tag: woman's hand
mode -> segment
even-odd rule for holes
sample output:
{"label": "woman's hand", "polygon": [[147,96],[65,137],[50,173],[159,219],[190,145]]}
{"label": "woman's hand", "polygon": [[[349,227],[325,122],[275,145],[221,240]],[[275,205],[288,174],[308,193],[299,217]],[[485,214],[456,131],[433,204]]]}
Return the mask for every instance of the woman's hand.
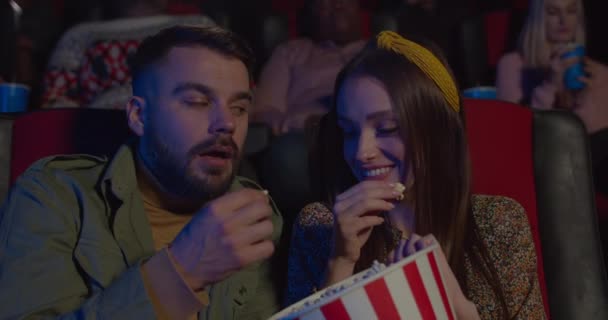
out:
{"label": "woman's hand", "polygon": [[589,133],[593,133],[600,130],[608,127],[608,105],[605,104],[608,100],[608,66],[604,65],[589,58],[584,58],[584,68],[586,75],[578,79],[585,83],[585,87],[577,97],[576,105],[573,111],[577,114],[584,123]]}
{"label": "woman's hand", "polygon": [[373,227],[383,223],[384,219],[378,215],[382,212],[392,210],[395,206],[391,202],[402,196],[400,184],[393,184],[377,181],[364,181],[354,186],[345,192],[337,196],[333,209],[334,219],[334,244],[328,267],[327,284],[329,285],[340,281],[352,275],[354,267],[360,256],[361,249],[370,237]]}
{"label": "woman's hand", "polygon": [[[437,257],[437,262],[442,274],[447,288],[447,292],[454,307],[457,319],[478,319],[480,318],[475,305],[465,297],[455,276],[448,264],[443,250],[439,246],[439,251]],[[432,234],[422,237],[416,234],[412,234],[409,239],[404,239],[400,241],[397,247],[389,256],[392,257],[392,262],[396,262],[428,247],[438,242]]]}
{"label": "woman's hand", "polygon": [[567,53],[570,49],[566,47],[560,47],[552,52],[551,56],[550,65],[550,69],[549,74],[547,80],[551,84],[556,88],[558,92],[565,90],[564,78],[564,74],[567,69],[573,65],[581,62],[582,57],[577,57],[575,56],[567,58],[563,58],[563,55]]}
{"label": "woman's hand", "polygon": [[550,67],[548,75],[541,85],[538,86],[533,90],[531,98],[531,106],[536,109],[541,109],[543,110],[552,109],[559,93],[565,91],[564,80],[564,72],[571,66],[581,61],[579,57],[562,58],[563,55],[568,52],[569,49],[565,47],[558,48],[551,54]]}
{"label": "woman's hand", "polygon": [[391,202],[395,200],[402,194],[395,189],[395,184],[377,181],[364,181],[354,186],[345,192],[337,196],[333,211],[335,218],[335,244],[333,256],[343,258],[353,264],[359,260],[360,254],[360,250],[367,241],[371,233],[372,227],[382,224],[384,219],[377,215],[384,211],[390,211],[396,206]]}

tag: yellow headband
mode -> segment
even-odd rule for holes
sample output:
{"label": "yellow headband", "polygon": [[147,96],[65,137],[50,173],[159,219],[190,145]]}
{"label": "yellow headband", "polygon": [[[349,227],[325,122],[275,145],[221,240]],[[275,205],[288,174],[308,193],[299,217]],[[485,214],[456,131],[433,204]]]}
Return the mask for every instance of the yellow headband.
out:
{"label": "yellow headband", "polygon": [[379,48],[390,50],[403,56],[413,63],[431,79],[440,89],[449,105],[457,112],[459,112],[459,95],[455,84],[449,72],[436,56],[427,49],[414,42],[410,41],[391,31],[382,31],[377,38],[377,44]]}

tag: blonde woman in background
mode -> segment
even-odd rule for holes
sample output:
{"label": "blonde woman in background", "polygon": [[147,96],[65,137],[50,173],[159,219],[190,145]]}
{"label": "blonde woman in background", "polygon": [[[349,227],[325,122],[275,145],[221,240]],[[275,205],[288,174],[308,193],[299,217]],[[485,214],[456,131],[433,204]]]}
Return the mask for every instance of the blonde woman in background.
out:
{"label": "blonde woman in background", "polygon": [[[573,43],[585,46],[585,23],[582,0],[532,0],[530,4],[530,10],[519,40],[518,50],[504,55],[499,62],[497,69],[497,77],[496,82],[498,99],[531,106],[537,109],[549,109],[557,107],[571,108],[575,105],[574,93],[565,87],[563,79],[564,71],[570,66],[579,62],[580,58],[575,57],[569,58],[562,57],[568,50],[568,44]],[[585,69],[592,67],[585,64]],[[584,82],[590,79],[579,79]]]}
{"label": "blonde woman in background", "polygon": [[526,105],[536,109],[566,108],[572,110],[584,123],[589,134],[594,134],[603,130],[608,130],[608,106],[604,105],[608,98],[608,67],[586,56],[582,58],[584,75],[578,78],[584,85],[584,89],[577,91],[567,89],[564,84],[564,72],[569,67],[579,62],[581,58],[565,58],[561,57],[568,51],[568,44],[573,43],[585,46],[586,31],[582,0],[531,0],[528,18],[520,37],[519,50],[503,55],[498,65],[496,82],[498,99]]}

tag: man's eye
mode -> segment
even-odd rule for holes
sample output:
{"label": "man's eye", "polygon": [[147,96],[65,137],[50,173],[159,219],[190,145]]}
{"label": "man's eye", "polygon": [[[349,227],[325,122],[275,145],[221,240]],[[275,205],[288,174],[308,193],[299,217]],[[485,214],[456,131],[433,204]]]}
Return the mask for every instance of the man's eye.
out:
{"label": "man's eye", "polygon": [[233,106],[235,107],[231,107],[231,111],[234,116],[241,116],[247,113],[248,112],[247,108],[239,106]]}
{"label": "man's eye", "polygon": [[186,105],[190,107],[206,107],[210,105],[209,101],[207,100],[188,99],[186,99],[182,102]]}

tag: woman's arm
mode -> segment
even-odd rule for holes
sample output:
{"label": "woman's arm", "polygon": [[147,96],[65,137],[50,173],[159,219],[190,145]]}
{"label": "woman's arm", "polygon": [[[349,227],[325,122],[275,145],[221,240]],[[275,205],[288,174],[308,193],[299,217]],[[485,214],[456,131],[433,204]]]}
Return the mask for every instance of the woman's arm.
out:
{"label": "woman's arm", "polygon": [[320,203],[314,203],[305,207],[299,214],[294,224],[288,260],[288,278],[287,291],[285,299],[285,305],[290,305],[304,298],[318,290],[323,286],[325,271],[331,247],[333,224],[333,216],[330,210]]}
{"label": "woman's arm", "polygon": [[552,83],[547,81],[543,81],[543,83],[533,89],[530,105],[533,109],[545,110],[552,109],[555,104],[557,93],[557,89]]}
{"label": "woman's arm", "polygon": [[[510,319],[546,319],[538,276],[536,250],[527,216],[522,206],[514,200],[504,197],[489,197],[484,201],[477,202],[476,218],[479,222],[480,232],[496,269],[508,308]],[[477,306],[483,319],[490,319],[493,311],[481,306]],[[485,293],[477,292],[484,297]]]}
{"label": "woman's arm", "polygon": [[512,52],[503,56],[498,63],[497,68],[496,82],[497,94],[497,99],[516,103],[520,103],[523,97],[522,85],[521,82],[523,61],[517,52]]}

